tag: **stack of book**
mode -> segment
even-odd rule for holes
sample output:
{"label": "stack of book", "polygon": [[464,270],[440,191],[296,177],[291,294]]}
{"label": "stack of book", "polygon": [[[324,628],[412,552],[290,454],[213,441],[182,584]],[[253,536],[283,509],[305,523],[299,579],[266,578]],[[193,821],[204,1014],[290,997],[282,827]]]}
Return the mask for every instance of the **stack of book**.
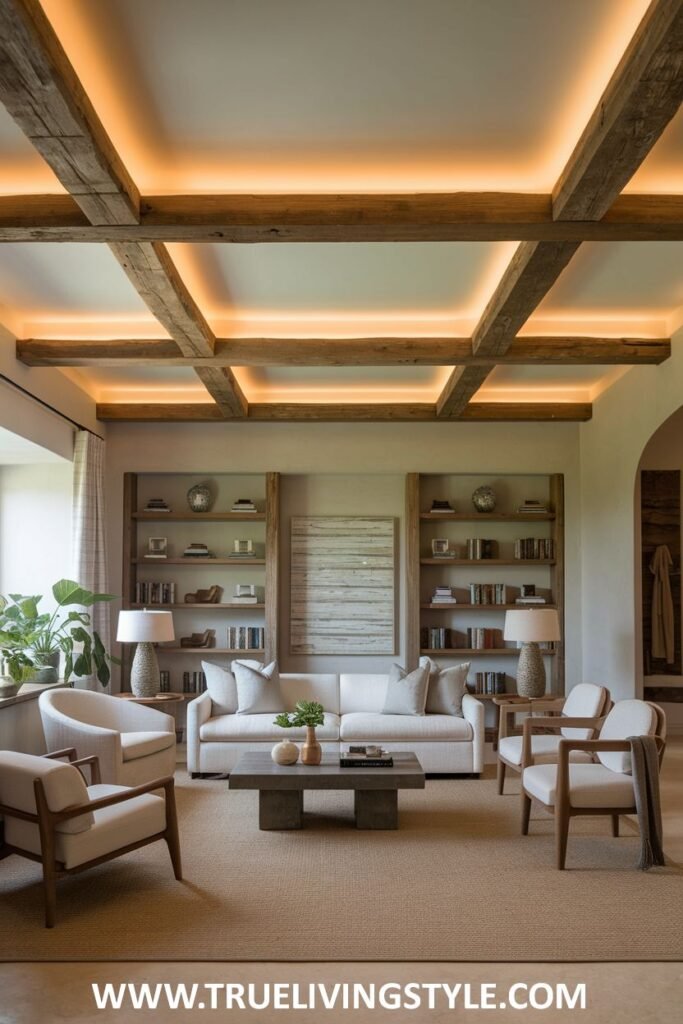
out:
{"label": "stack of book", "polygon": [[441,604],[448,605],[457,603],[457,600],[453,594],[452,587],[443,585],[437,585],[431,599],[431,604]]}
{"label": "stack of book", "polygon": [[547,515],[549,512],[549,508],[547,504],[534,499],[525,499],[523,503],[517,508],[517,513],[524,514],[530,514]]}
{"label": "stack of book", "polygon": [[504,672],[478,671],[475,675],[474,694],[505,694],[506,690],[506,675]]}
{"label": "stack of book", "polygon": [[496,547],[496,543],[493,539],[475,538],[469,538],[467,541],[467,558],[470,560],[476,560],[491,559],[495,557]]}
{"label": "stack of book", "polygon": [[235,539],[233,543],[233,550],[231,554],[231,558],[254,558],[254,552],[253,541],[249,539]]}
{"label": "stack of book", "polygon": [[147,502],[144,508],[144,512],[165,513],[169,513],[171,510],[165,500],[160,498],[150,498]]}
{"label": "stack of book", "polygon": [[265,645],[265,631],[264,627],[249,626],[230,626],[227,631],[227,645],[230,650],[262,650]]}
{"label": "stack of book", "polygon": [[159,674],[160,680],[160,692],[165,693],[170,691],[170,672],[167,670],[161,670]]}
{"label": "stack of book", "polygon": [[489,649],[497,649],[502,647],[502,637],[501,630],[496,628],[471,627],[467,629],[467,645],[468,649],[476,650]]}
{"label": "stack of book", "polygon": [[430,513],[447,514],[455,512],[453,508],[448,500],[444,500],[434,499],[430,509]]}
{"label": "stack of book", "polygon": [[258,603],[258,594],[255,584],[237,584],[235,588],[235,593],[231,603],[236,604],[253,605]]}
{"label": "stack of book", "polygon": [[532,595],[523,595],[517,598],[516,599],[515,603],[519,605],[543,605],[547,603],[544,596],[534,594]]}
{"label": "stack of book", "polygon": [[258,511],[255,505],[251,499],[243,499],[239,498],[231,507],[231,512],[236,513],[255,513]]}
{"label": "stack of book", "polygon": [[514,557],[517,559],[551,559],[555,557],[555,548],[554,541],[549,538],[522,538],[515,541]]}
{"label": "stack of book", "polygon": [[470,583],[470,603],[478,605],[503,605],[508,603],[507,596],[507,588],[505,583],[493,583],[489,584],[479,583]]}
{"label": "stack of book", "polygon": [[340,752],[340,767],[348,768],[393,767],[393,758],[391,754],[379,746],[367,745],[351,745],[348,750]]}
{"label": "stack of book", "polygon": [[420,631],[420,645],[422,649],[437,650],[443,650],[450,649],[452,645],[452,632],[449,628],[439,627],[423,627]]}
{"label": "stack of book", "polygon": [[144,582],[138,581],[135,586],[135,604],[150,605],[166,605],[175,603],[175,583],[171,582]]}
{"label": "stack of book", "polygon": [[200,543],[192,543],[184,550],[183,557],[188,558],[202,559],[215,558],[215,555],[209,551],[207,545]]}
{"label": "stack of book", "polygon": [[206,679],[203,671],[197,671],[189,672],[187,671],[183,673],[183,693],[195,693],[199,694],[205,692],[206,688]]}

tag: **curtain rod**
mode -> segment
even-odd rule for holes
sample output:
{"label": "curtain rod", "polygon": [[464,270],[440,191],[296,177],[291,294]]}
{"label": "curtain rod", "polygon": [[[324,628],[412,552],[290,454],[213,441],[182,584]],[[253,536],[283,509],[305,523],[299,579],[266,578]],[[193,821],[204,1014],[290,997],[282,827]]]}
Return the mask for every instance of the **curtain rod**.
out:
{"label": "curtain rod", "polygon": [[25,388],[14,381],[3,373],[0,373],[0,379],[18,391],[42,406],[79,430],[87,431],[100,439],[104,441],[104,438],[96,432],[87,427],[68,416],[52,405],[44,400],[38,397]]}

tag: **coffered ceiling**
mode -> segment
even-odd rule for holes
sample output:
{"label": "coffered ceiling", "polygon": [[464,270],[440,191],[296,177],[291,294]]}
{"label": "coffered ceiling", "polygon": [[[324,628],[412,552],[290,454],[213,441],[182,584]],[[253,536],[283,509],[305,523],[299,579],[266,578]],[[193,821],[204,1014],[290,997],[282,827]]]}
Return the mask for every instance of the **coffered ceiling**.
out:
{"label": "coffered ceiling", "polygon": [[[420,0],[192,0],[0,0],[0,184],[0,319],[19,340],[18,358],[71,376],[101,404],[103,418],[150,418],[148,403],[158,404],[158,418],[376,418],[547,418],[587,418],[591,402],[633,364],[665,360],[670,336],[683,322],[683,0]],[[145,347],[150,339],[171,339],[176,345]]]}

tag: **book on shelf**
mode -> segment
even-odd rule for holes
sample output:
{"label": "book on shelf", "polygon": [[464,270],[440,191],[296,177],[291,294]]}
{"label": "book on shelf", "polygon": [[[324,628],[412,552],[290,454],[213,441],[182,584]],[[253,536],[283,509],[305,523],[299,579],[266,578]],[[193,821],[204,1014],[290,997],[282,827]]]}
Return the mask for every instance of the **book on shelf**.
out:
{"label": "book on shelf", "polygon": [[485,606],[496,605],[503,605],[508,603],[507,585],[503,583],[470,583],[470,603],[474,605],[481,605]]}
{"label": "book on shelf", "polygon": [[154,512],[167,513],[172,511],[164,499],[158,498],[150,498],[146,504],[143,511],[148,512]]}
{"label": "book on shelf", "polygon": [[229,626],[227,630],[227,645],[230,650],[262,650],[265,646],[265,628],[260,626]]}
{"label": "book on shelf", "polygon": [[487,694],[500,695],[506,693],[506,682],[507,678],[506,673],[502,672],[484,671],[477,671],[475,675],[473,688],[469,683],[468,690],[475,695],[480,694]]}
{"label": "book on shelf", "polygon": [[514,556],[517,559],[533,560],[537,559],[542,560],[555,558],[555,546],[553,538],[520,538],[515,541]]}
{"label": "book on shelf", "polygon": [[535,499],[525,499],[523,503],[517,508],[517,513],[524,514],[532,514],[547,515],[549,512],[549,508],[547,504]]}
{"label": "book on shelf", "polygon": [[431,598],[431,604],[457,604],[457,599],[453,594],[452,587],[443,585],[436,587]]}
{"label": "book on shelf", "polygon": [[470,560],[482,560],[496,558],[497,545],[495,540],[483,538],[468,538],[467,543],[467,558]]}
{"label": "book on shelf", "polygon": [[208,549],[207,545],[200,543],[192,543],[183,551],[183,557],[188,558],[195,558],[200,559],[215,558],[215,555]]}
{"label": "book on shelf", "polygon": [[135,585],[135,604],[142,605],[166,605],[175,603],[176,589],[174,582],[164,582],[138,581]]}
{"label": "book on shelf", "polygon": [[543,605],[547,603],[546,598],[540,595],[538,596],[520,597],[516,598],[515,603],[518,605]]}
{"label": "book on shelf", "polygon": [[258,596],[247,596],[235,595],[232,599],[231,603],[237,605],[253,605],[258,604]]}
{"label": "book on shelf", "polygon": [[160,692],[165,693],[170,691],[170,672],[167,670],[160,670],[159,676],[160,678]]}
{"label": "book on shelf", "polygon": [[464,634],[460,634],[457,630],[445,627],[422,627],[420,631],[420,647],[423,649],[438,650],[455,649],[464,646]]}
{"label": "book on shelf", "polygon": [[183,693],[201,694],[206,691],[206,678],[204,672],[199,670],[194,672],[185,671],[183,674]]}
{"label": "book on shelf", "polygon": [[142,557],[146,560],[166,560],[168,556],[166,553],[147,553]]}
{"label": "book on shelf", "polygon": [[251,499],[239,499],[231,506],[231,512],[236,513],[254,513],[258,511],[256,506]]}
{"label": "book on shelf", "polygon": [[431,503],[430,513],[446,514],[453,513],[454,510],[449,500],[435,499]]}
{"label": "book on shelf", "polygon": [[472,650],[495,649],[499,649],[503,647],[502,640],[502,632],[499,628],[479,627],[469,627],[466,632],[467,638],[467,647]]}

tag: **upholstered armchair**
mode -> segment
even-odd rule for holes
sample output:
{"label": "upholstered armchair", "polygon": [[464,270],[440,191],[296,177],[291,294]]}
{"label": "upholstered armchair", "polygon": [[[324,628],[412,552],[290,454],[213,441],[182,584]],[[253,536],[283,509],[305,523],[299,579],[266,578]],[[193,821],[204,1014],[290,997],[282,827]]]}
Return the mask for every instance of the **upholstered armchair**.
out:
{"label": "upholstered armchair", "polygon": [[[566,698],[542,698],[531,701],[509,700],[496,701],[499,707],[500,723],[497,772],[498,794],[502,794],[507,769],[520,774],[522,766],[522,735],[508,735],[511,717],[517,714],[543,712],[557,714],[562,718],[573,717],[600,719],[606,712],[610,703],[610,694],[606,688],[588,683],[575,685]],[[559,733],[549,735],[533,735],[531,742],[531,763],[557,762],[560,738],[591,739],[600,723],[592,729],[570,729],[561,721]],[[570,757],[571,761],[592,761],[591,755],[585,751],[573,750]]]}
{"label": "upholstered armchair", "polygon": [[42,692],[39,699],[40,714],[48,750],[75,747],[81,756],[97,756],[102,780],[106,784],[133,786],[174,773],[176,757],[175,722],[172,717],[155,709],[95,692],[65,688]]}
{"label": "upholstered armchair", "polygon": [[[613,838],[619,836],[619,816],[637,812],[633,777],[631,773],[631,748],[628,736],[653,736],[657,744],[660,764],[665,749],[666,721],[663,710],[657,705],[640,700],[625,700],[616,703],[605,719],[598,739],[560,738],[557,764],[532,764],[532,740],[537,730],[569,728],[574,731],[595,728],[595,720],[580,718],[567,718],[562,722],[555,718],[529,718],[524,723],[522,763],[522,834],[528,835],[532,802],[555,816],[557,869],[564,870],[570,818],[575,816],[598,815],[611,817]],[[571,761],[571,754],[579,751],[592,757],[590,763]]]}
{"label": "upholstered armchair", "polygon": [[[93,756],[77,759],[73,748],[42,757],[0,750],[0,812],[4,817],[4,844],[0,846],[0,859],[15,853],[42,864],[46,928],[54,927],[56,914],[56,884],[58,879],[102,863],[162,839],[167,843],[176,880],[182,877],[173,777],[159,778],[133,788],[104,784],[100,780],[97,758]],[[91,785],[87,786],[81,768],[90,769]],[[59,760],[66,757],[70,763]]]}

